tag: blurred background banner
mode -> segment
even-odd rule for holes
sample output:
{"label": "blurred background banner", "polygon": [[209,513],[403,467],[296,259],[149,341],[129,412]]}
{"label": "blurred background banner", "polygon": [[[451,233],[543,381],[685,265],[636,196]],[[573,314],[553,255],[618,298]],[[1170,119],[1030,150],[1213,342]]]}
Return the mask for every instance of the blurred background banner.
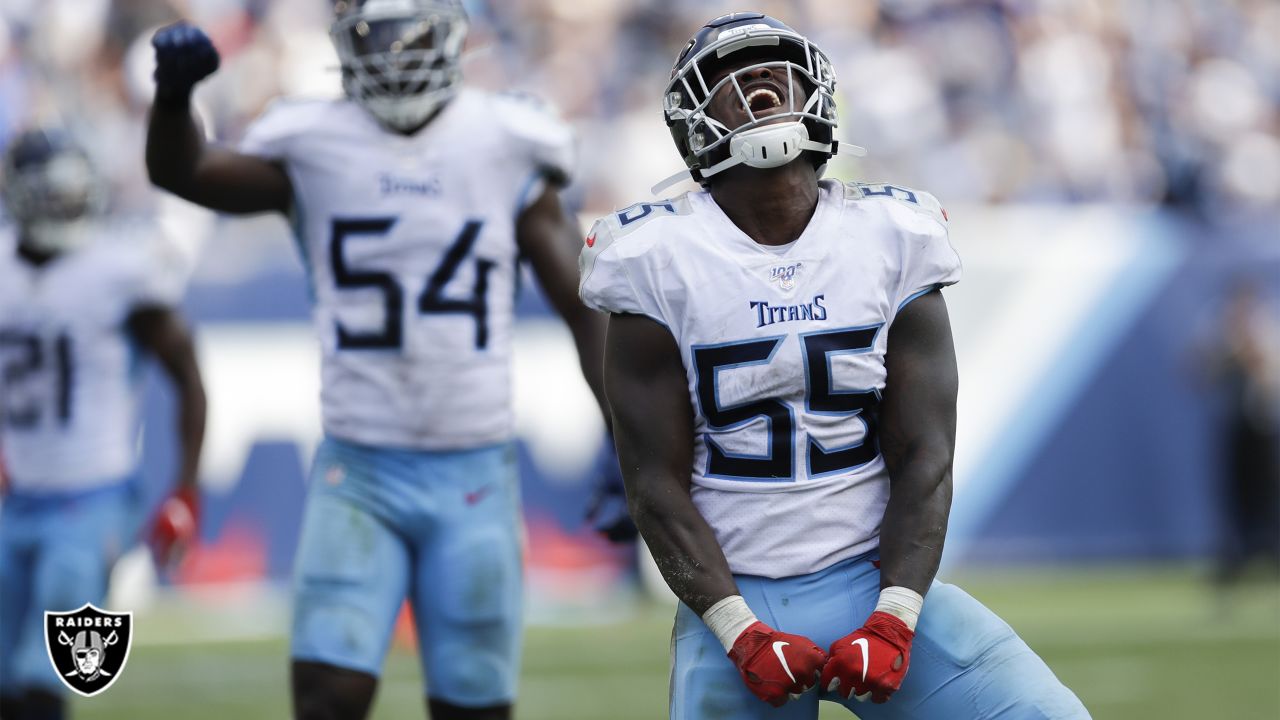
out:
{"label": "blurred background banner", "polygon": [[[762,0],[749,4],[790,24],[828,52],[836,70],[840,138],[869,148],[867,159],[832,161],[828,176],[927,190],[945,205],[966,276],[947,292],[962,373],[955,496],[943,576],[1006,577],[973,590],[1024,632],[1099,717],[1196,717],[1210,702],[1178,691],[1178,652],[1246,659],[1252,672],[1220,679],[1246,699],[1221,714],[1243,718],[1280,717],[1280,601],[1274,574],[1280,539],[1280,480],[1241,485],[1242,436],[1261,438],[1261,457],[1280,460],[1280,81],[1280,3],[1270,0]],[[141,554],[121,563],[112,602],[152,610],[138,632],[142,647],[230,637],[284,636],[284,608],[311,454],[320,437],[318,346],[309,322],[308,285],[284,219],[218,217],[151,190],[142,162],[155,28],[184,17],[206,28],[223,56],[222,68],[194,94],[210,136],[231,143],[279,95],[336,96],[340,90],[326,0],[0,0],[0,147],[26,126],[55,122],[78,134],[110,179],[113,212],[154,221],[189,261],[185,309],[194,326],[211,404],[202,479],[207,511],[201,544],[173,576],[157,581]],[[661,95],[675,55],[702,22],[744,4],[707,0],[474,0],[465,81],[481,88],[532,93],[551,101],[579,132],[580,171],[565,196],[583,221],[651,197],[647,188],[681,166],[661,117]],[[568,337],[530,280],[521,291],[514,361],[518,446],[524,487],[531,622],[545,627],[608,622],[624,638],[666,632],[649,617],[636,554],[596,539],[582,521],[593,461],[605,435]],[[156,500],[172,477],[172,400],[162,382],[152,382],[143,447],[145,491]],[[539,665],[537,631],[530,639],[530,717],[579,717],[537,711],[577,674],[606,671]],[[1115,592],[1143,601],[1092,635],[1080,629],[1098,620],[1079,610]],[[1245,621],[1176,649],[1159,644],[1197,622],[1216,623],[1234,607]],[[655,642],[646,694],[636,707],[662,707],[664,650]],[[1233,606],[1226,591],[1262,557],[1262,589]],[[1109,663],[1104,671],[1084,662],[1080,637],[1094,637]],[[151,670],[195,693],[200,681],[165,675],[168,655],[156,654]],[[632,717],[598,710],[585,700],[580,717]],[[1221,592],[1200,596],[1200,581],[1213,578]],[[101,717],[146,717],[138,707]],[[266,705],[282,709],[283,687]],[[1169,603],[1163,615],[1144,603]]]}

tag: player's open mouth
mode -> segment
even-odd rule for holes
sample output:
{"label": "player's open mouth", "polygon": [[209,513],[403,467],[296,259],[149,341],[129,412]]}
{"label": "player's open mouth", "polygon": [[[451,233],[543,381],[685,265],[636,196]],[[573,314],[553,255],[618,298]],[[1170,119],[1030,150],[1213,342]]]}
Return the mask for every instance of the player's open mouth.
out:
{"label": "player's open mouth", "polygon": [[752,112],[756,113],[782,106],[782,101],[778,93],[771,88],[767,87],[760,87],[750,91],[745,97],[749,108]]}

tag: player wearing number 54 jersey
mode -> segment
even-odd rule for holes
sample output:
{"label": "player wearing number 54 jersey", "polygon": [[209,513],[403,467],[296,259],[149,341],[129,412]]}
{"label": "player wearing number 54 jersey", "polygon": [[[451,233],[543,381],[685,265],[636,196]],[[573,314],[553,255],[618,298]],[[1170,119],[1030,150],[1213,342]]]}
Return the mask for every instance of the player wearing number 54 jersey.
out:
{"label": "player wearing number 54 jersey", "polygon": [[311,285],[314,323],[322,345],[322,401],[326,438],[317,452],[298,555],[292,641],[294,705],[297,718],[361,718],[369,707],[398,609],[407,595],[416,617],[432,718],[504,718],[512,711],[519,649],[521,579],[517,484],[511,442],[510,351],[519,259],[526,258],[574,336],[588,381],[599,395],[603,318],[582,305],[576,294],[575,252],[581,236],[561,206],[557,190],[571,171],[571,138],[567,128],[532,101],[462,89],[457,81],[467,21],[458,0],[339,0],[330,32],[341,62],[346,99],[323,102],[278,101],[250,128],[239,152],[205,144],[188,108],[192,86],[217,68],[218,53],[200,30],[182,23],[157,32],[156,100],[148,135],[147,162],[154,183],[193,202],[230,213],[279,212],[290,217]]}
{"label": "player wearing number 54 jersey", "polygon": [[817,718],[819,699],[844,704],[863,718],[1088,718],[1078,700],[1008,626],[957,587],[935,582],[949,510],[957,376],[949,324],[940,288],[958,282],[962,268],[947,236],[947,218],[931,195],[901,187],[820,180],[823,166],[835,151],[834,75],[825,55],[787,25],[758,13],[738,13],[709,22],[682,51],[663,99],[667,123],[694,179],[705,188],[671,200],[637,205],[596,222],[581,256],[581,295],[588,305],[610,312],[604,375],[631,512],[669,585],[680,599],[673,639],[671,718]]}
{"label": "player wearing number 54 jersey", "polygon": [[176,543],[195,536],[196,480],[205,416],[205,399],[191,338],[175,309],[182,277],[158,242],[144,243],[145,226],[103,219],[103,185],[84,152],[65,132],[33,129],[16,137],[5,152],[1,192],[15,231],[0,225],[0,445],[6,466],[0,469],[0,493],[5,495],[0,514],[0,718],[61,718],[63,685],[48,658],[44,613],[74,611],[86,603],[103,604],[111,564],[134,540],[137,455],[141,388],[140,357],[156,358],[177,389],[182,452],[177,490],[163,505],[151,532],[159,560],[167,560]]}

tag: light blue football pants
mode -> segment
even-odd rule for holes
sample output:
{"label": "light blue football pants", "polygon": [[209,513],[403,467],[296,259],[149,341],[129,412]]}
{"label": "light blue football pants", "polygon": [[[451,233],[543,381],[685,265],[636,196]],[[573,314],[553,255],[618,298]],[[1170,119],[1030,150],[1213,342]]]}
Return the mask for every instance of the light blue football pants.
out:
{"label": "light blue football pants", "polygon": [[471,708],[511,703],[515,696],[522,624],[522,541],[517,474],[513,449],[507,444],[466,451],[428,452],[373,448],[328,438],[319,446],[313,467],[295,569],[295,594],[291,657],[379,675],[401,605],[408,597],[415,617],[427,694],[433,699]]}
{"label": "light blue football pants", "polygon": [[131,539],[130,525],[134,496],[127,481],[84,492],[46,495],[10,494],[0,509],[0,694],[19,694],[33,689],[62,694],[65,689],[52,665],[46,648],[44,611],[61,612],[75,610],[87,603],[103,604],[111,566]]}
{"label": "light blue football pants", "polygon": [[[884,705],[845,699],[816,689],[776,710],[750,693],[718,640],[694,612],[680,603],[674,626],[670,717],[674,720],[750,719],[811,720],[817,717],[819,699],[843,704],[864,720],[1084,720],[1090,716],[1075,695],[1059,681],[1041,659],[1000,618],[956,586],[935,582],[927,595],[914,638],[909,669],[900,690]],[[776,629],[809,637],[823,649],[858,628],[874,609],[879,594],[880,574],[874,553],[841,562],[814,574],[778,579],[736,575],[737,583],[745,601],[760,620]]]}

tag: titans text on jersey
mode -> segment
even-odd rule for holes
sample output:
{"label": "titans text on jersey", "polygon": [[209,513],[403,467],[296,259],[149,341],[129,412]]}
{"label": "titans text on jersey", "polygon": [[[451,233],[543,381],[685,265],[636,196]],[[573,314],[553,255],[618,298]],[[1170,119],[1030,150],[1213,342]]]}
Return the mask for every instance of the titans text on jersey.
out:
{"label": "titans text on jersey", "polygon": [[823,304],[824,294],[816,294],[809,302],[798,304],[771,304],[766,300],[751,300],[748,306],[757,313],[757,327],[760,328],[777,323],[793,321],[808,320],[821,322],[827,320],[827,309]]}

